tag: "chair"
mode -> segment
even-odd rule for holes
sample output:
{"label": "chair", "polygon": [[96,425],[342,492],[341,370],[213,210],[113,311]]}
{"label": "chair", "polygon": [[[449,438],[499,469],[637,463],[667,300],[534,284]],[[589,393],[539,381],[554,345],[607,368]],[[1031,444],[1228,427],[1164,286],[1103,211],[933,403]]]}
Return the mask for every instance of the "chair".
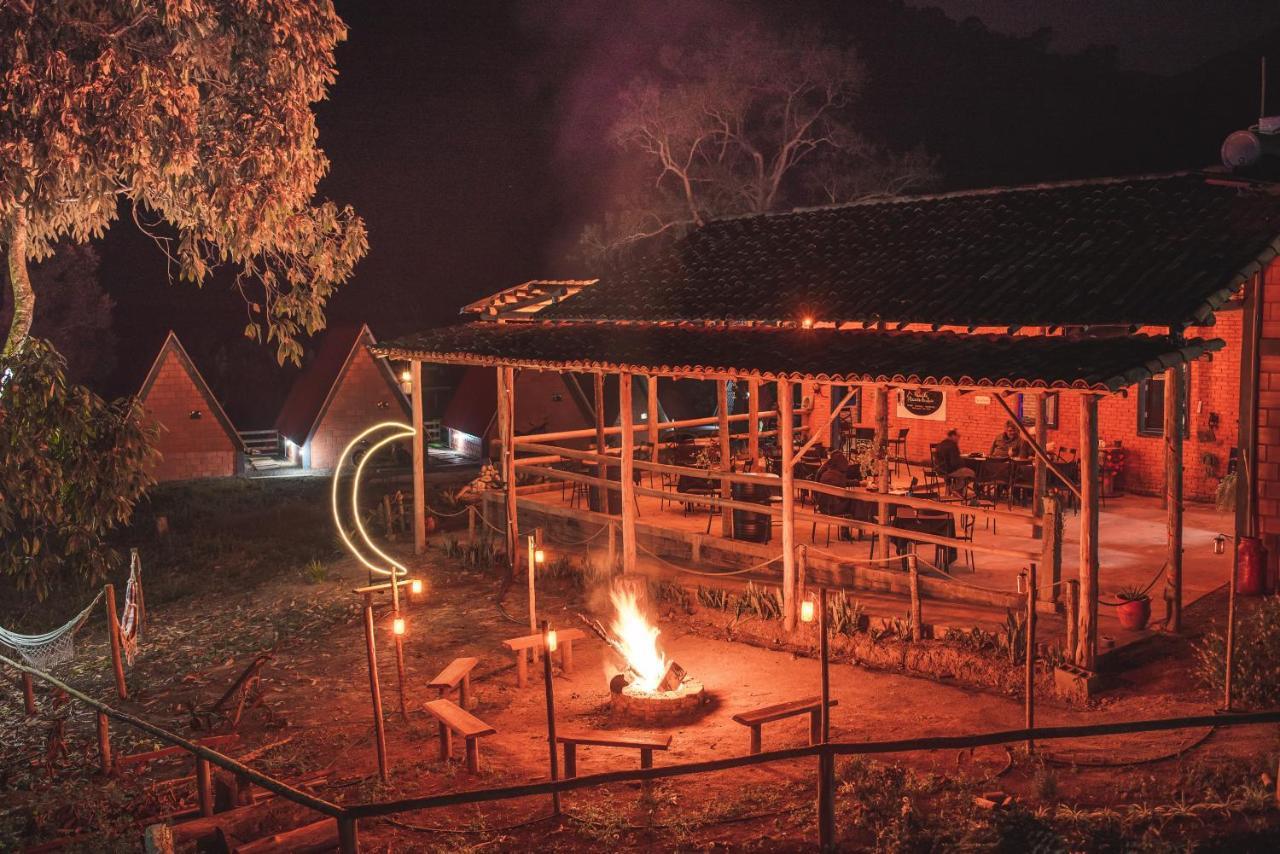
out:
{"label": "chair", "polygon": [[974,500],[975,506],[994,508],[1002,496],[1011,505],[1010,497],[1012,476],[1012,461],[1008,459],[988,459],[982,461],[974,485]]}
{"label": "chair", "polygon": [[899,472],[901,464],[905,464],[909,476],[911,472],[910,460],[906,456],[906,443],[910,428],[899,428],[896,437],[891,437],[887,440],[888,452],[893,463],[893,471],[895,475]]}
{"label": "chair", "polygon": [[942,484],[942,478],[938,469],[937,451],[938,443],[929,443],[929,465],[924,469],[925,485],[926,489],[933,491],[937,491]]}
{"label": "chair", "polygon": [[1011,486],[1011,501],[1016,500],[1021,506],[1024,498],[1029,505],[1033,499],[1035,491],[1035,463],[1029,462],[1018,462],[1014,464]]}
{"label": "chair", "polygon": [[[829,516],[844,516],[847,512],[841,512],[841,503],[848,501],[826,493],[815,493],[815,503],[818,514]],[[830,547],[832,523],[826,522],[826,546]],[[819,523],[815,520],[812,527],[811,536],[811,542],[816,543],[816,528]],[[841,525],[841,534],[846,529]]]}

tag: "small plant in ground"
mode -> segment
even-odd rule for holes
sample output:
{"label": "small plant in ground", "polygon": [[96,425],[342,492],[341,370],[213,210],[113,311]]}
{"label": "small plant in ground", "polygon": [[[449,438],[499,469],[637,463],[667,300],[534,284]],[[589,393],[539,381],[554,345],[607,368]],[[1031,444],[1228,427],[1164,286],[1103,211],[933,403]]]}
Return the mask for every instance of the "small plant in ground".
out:
{"label": "small plant in ground", "polygon": [[688,612],[692,607],[692,597],[688,589],[677,583],[667,580],[651,581],[651,596],[655,601],[671,603]]}
{"label": "small plant in ground", "polygon": [[328,580],[328,566],[324,563],[315,559],[313,559],[304,565],[304,573],[309,583],[318,584]]}
{"label": "small plant in ground", "polygon": [[1042,801],[1047,802],[1057,801],[1059,793],[1059,784],[1057,771],[1042,761],[1036,771],[1033,779],[1036,796]]}
{"label": "small plant in ground", "polygon": [[700,605],[707,608],[719,610],[728,610],[730,599],[729,593],[725,590],[721,588],[710,588],[699,585],[697,592],[697,598]]}
{"label": "small plant in ground", "polygon": [[773,591],[766,588],[758,587],[752,582],[748,582],[746,590],[737,598],[736,607],[737,616],[752,615],[764,620],[772,620],[781,619],[782,611],[781,605],[778,595]]}
{"label": "small plant in ground", "polygon": [[842,590],[835,595],[828,598],[828,613],[831,630],[835,633],[850,636],[862,630],[865,615],[862,603],[855,599],[850,599],[846,592]]}
{"label": "small plant in ground", "polygon": [[[1249,708],[1269,708],[1280,704],[1280,599],[1268,597],[1253,604],[1252,611],[1238,621],[1235,644],[1233,689],[1235,693],[1234,699]],[[1210,690],[1221,690],[1225,674],[1225,636],[1216,630],[1206,634],[1196,647],[1194,674]]]}
{"label": "small plant in ground", "polygon": [[998,636],[999,648],[1008,655],[1009,662],[1014,665],[1021,663],[1025,656],[1026,637],[1025,616],[1022,612],[1007,609],[1005,623]]}

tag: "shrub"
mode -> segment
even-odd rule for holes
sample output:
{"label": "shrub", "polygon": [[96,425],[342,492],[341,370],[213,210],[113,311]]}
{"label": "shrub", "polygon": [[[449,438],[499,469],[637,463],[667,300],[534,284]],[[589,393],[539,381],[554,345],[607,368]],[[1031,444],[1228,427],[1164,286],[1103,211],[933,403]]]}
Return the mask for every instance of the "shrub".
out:
{"label": "shrub", "polygon": [[[1246,707],[1269,708],[1280,704],[1280,599],[1268,597],[1257,603],[1255,608],[1238,620],[1235,636],[1233,699]],[[1195,675],[1208,689],[1221,690],[1225,677],[1225,636],[1216,630],[1206,634],[1195,649]]]}

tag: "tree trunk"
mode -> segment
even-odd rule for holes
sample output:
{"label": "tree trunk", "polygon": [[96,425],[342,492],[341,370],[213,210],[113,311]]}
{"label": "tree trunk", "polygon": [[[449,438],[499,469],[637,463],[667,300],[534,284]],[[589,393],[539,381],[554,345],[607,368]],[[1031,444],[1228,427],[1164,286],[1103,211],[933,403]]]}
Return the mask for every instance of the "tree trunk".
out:
{"label": "tree trunk", "polygon": [[13,312],[3,352],[6,357],[16,353],[21,343],[29,336],[34,315],[35,299],[27,265],[27,238],[25,214],[19,210],[10,222],[6,241],[7,271],[13,306]]}

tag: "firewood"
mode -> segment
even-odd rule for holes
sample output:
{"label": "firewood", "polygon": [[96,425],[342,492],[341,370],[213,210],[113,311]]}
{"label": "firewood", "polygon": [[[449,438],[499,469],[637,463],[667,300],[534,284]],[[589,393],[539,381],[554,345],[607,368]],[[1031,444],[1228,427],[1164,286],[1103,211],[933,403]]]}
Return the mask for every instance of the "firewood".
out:
{"label": "firewood", "polygon": [[687,672],[677,663],[673,661],[668,663],[668,667],[662,679],[657,687],[657,691],[673,691],[678,689]]}

